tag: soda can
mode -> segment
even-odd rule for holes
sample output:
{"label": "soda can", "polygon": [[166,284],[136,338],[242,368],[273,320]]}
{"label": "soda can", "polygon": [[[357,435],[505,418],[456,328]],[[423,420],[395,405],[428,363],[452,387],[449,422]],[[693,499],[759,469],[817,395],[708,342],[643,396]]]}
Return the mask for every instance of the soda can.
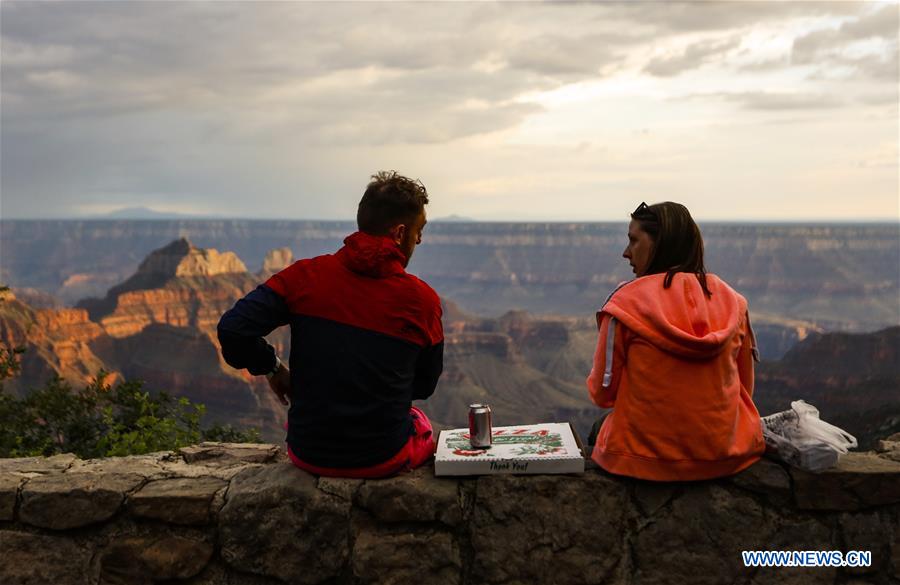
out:
{"label": "soda can", "polygon": [[469,427],[470,441],[473,448],[482,449],[490,448],[492,443],[492,423],[491,418],[492,414],[490,406],[485,404],[471,404],[469,407]]}

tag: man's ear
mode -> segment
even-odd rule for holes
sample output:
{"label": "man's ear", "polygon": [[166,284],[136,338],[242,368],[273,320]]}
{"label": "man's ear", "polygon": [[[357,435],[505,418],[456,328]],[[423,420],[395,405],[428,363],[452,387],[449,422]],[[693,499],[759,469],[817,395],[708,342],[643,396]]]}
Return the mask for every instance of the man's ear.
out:
{"label": "man's ear", "polygon": [[397,244],[401,244],[405,236],[408,227],[404,224],[398,224],[389,230],[389,235]]}

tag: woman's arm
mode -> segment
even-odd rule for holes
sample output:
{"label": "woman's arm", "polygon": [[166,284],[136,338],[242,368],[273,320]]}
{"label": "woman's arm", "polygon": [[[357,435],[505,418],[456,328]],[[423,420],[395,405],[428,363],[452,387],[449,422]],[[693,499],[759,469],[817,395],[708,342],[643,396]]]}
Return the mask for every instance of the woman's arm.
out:
{"label": "woman's arm", "polygon": [[614,406],[620,379],[625,360],[625,335],[626,329],[611,315],[601,312],[598,316],[599,333],[597,347],[594,354],[592,370],[586,381],[590,396],[593,402],[602,408],[609,408]]}
{"label": "woman's arm", "polygon": [[754,388],[754,362],[759,362],[759,353],[756,344],[755,338],[750,321],[748,312],[745,316],[744,323],[742,344],[738,354],[737,360],[738,372],[742,387],[746,390],[752,398]]}

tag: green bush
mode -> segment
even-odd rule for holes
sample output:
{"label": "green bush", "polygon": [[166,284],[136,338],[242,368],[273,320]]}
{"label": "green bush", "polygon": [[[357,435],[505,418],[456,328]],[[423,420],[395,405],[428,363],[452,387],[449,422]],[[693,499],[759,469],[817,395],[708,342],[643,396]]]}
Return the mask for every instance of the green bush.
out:
{"label": "green bush", "polygon": [[217,424],[204,430],[199,423],[205,412],[205,405],[192,403],[186,398],[175,398],[164,392],[153,395],[143,389],[141,381],[124,381],[113,387],[105,382],[106,374],[102,372],[91,383],[79,390],[73,389],[69,383],[58,377],[53,378],[43,387],[33,391],[22,400],[5,394],[0,386],[0,457],[47,456],[59,453],[73,453],[83,458],[140,454],[174,449],[206,440],[237,442],[258,442],[260,438],[257,429],[239,430]]}
{"label": "green bush", "polygon": [[15,375],[19,368],[18,355],[24,352],[23,348],[7,348],[0,344],[0,457],[47,456],[60,453],[73,453],[83,458],[137,454],[175,449],[205,440],[235,442],[259,442],[260,436],[256,429],[242,430],[216,424],[204,430],[199,423],[205,412],[205,405],[192,403],[187,398],[175,398],[163,392],[153,395],[143,389],[141,381],[123,381],[114,387],[106,383],[107,374],[101,371],[93,381],[80,390],[73,389],[69,383],[57,376],[22,399],[4,393],[2,381]]}

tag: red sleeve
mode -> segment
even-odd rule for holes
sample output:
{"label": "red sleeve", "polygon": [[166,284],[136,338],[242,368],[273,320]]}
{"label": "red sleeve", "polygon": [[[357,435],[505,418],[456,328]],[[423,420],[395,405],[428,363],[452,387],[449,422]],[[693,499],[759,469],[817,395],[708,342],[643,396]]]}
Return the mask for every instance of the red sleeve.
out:
{"label": "red sleeve", "polygon": [[289,288],[289,283],[293,282],[297,282],[301,268],[301,262],[297,261],[286,268],[271,276],[264,284],[280,296],[286,300],[288,295]]}

